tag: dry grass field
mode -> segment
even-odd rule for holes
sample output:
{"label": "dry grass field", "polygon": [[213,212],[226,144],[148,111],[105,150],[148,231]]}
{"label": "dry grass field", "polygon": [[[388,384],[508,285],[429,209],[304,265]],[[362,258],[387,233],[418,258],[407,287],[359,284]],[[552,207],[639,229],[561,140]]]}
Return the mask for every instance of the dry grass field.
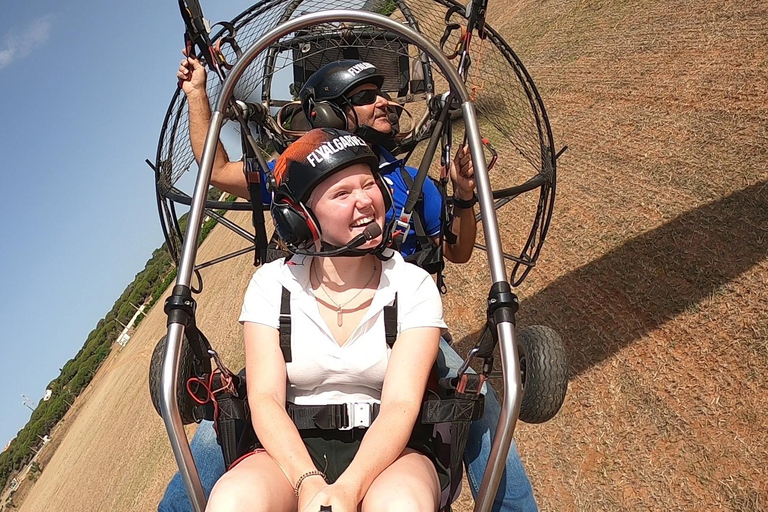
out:
{"label": "dry grass field", "polygon": [[[571,359],[570,391],[560,415],[545,425],[519,425],[515,436],[542,510],[708,510],[763,511],[768,504],[768,272],[768,3],[743,0],[599,1],[491,1],[488,19],[520,56],[541,90],[558,145],[570,146],[559,162],[558,198],[551,233],[538,267],[518,290],[521,301],[519,324],[547,324],[561,332]],[[165,317],[159,307],[152,310],[124,350],[112,354],[66,420],[66,434],[21,506],[21,511],[153,511],[175,467],[162,422],[150,406],[146,374],[154,344],[165,332]],[[233,368],[242,365],[241,329],[236,320],[252,267],[248,256],[202,270],[206,290],[199,296],[198,323]],[[478,250],[467,266],[447,268],[446,314],[462,353],[467,351],[482,324],[487,283],[486,255]],[[243,240],[217,227],[201,248],[199,262],[244,245]],[[511,209],[500,211],[502,223],[510,226],[515,219]],[[457,509],[469,510],[466,498]]]}

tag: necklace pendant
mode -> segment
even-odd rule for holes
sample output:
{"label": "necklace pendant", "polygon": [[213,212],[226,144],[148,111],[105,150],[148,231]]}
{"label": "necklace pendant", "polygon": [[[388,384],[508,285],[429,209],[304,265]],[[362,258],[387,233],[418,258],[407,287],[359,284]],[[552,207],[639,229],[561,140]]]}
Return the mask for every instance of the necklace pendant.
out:
{"label": "necklace pendant", "polygon": [[338,307],[337,312],[337,326],[341,327],[343,323],[343,315],[342,308],[340,307]]}

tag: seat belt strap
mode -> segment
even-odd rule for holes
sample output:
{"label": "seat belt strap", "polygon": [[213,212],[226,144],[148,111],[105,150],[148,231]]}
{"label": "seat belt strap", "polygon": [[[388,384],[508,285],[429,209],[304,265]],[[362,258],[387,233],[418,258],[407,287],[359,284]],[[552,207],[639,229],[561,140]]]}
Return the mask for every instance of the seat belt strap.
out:
{"label": "seat belt strap", "polygon": [[291,320],[290,297],[290,293],[284,286],[282,288],[279,322],[279,328],[280,346],[285,362],[288,363],[292,361],[291,344]]}

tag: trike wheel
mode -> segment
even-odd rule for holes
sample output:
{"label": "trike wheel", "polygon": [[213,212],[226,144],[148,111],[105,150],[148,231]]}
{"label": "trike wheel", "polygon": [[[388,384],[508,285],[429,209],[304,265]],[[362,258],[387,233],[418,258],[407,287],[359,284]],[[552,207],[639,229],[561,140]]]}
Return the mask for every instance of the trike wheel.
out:
{"label": "trike wheel", "polygon": [[560,409],[564,401],[568,383],[568,366],[567,355],[561,338],[555,330],[547,326],[533,325],[520,330],[517,334],[517,338],[523,387],[523,397],[519,415],[519,419],[527,423],[543,423],[554,417]]}
{"label": "trike wheel", "polygon": [[[194,411],[196,404],[186,389],[186,383],[194,374],[194,353],[185,335],[182,339],[181,356],[181,363],[179,369],[178,379],[175,387],[179,410],[183,424],[190,424],[196,421]],[[163,336],[158,342],[152,355],[149,372],[149,387],[152,403],[157,413],[162,416],[160,406],[161,382],[162,369],[167,337]]]}

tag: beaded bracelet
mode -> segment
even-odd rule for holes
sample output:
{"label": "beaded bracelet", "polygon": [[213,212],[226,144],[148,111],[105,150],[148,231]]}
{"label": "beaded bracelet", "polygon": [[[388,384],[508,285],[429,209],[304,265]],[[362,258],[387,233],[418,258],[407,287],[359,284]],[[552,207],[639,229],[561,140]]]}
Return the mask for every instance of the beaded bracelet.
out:
{"label": "beaded bracelet", "polygon": [[308,477],[317,475],[322,477],[325,481],[326,477],[324,473],[318,470],[314,470],[305,473],[299,477],[294,487],[295,495],[298,499],[299,495],[299,490],[302,483]]}

